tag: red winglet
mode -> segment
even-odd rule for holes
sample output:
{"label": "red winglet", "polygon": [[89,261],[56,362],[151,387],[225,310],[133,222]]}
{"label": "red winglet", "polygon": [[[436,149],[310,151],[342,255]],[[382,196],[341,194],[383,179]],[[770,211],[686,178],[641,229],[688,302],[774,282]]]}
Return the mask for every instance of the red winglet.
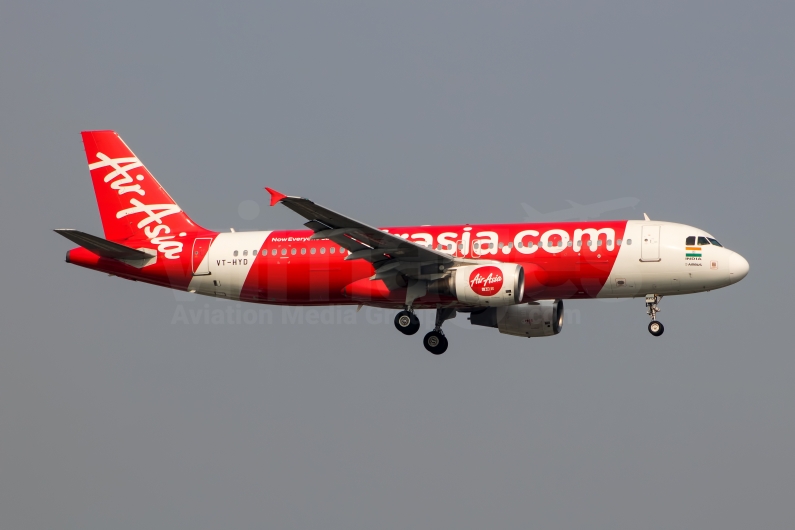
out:
{"label": "red winglet", "polygon": [[269,187],[264,187],[271,195],[271,199],[270,206],[274,206],[282,200],[287,197],[287,196]]}

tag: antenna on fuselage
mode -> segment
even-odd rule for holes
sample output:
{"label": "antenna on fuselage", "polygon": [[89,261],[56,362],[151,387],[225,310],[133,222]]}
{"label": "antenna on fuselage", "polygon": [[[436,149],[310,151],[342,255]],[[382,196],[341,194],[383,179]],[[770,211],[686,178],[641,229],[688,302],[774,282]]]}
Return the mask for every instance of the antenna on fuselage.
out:
{"label": "antenna on fuselage", "polygon": [[648,215],[644,212],[644,220],[646,221],[650,221],[650,219]]}

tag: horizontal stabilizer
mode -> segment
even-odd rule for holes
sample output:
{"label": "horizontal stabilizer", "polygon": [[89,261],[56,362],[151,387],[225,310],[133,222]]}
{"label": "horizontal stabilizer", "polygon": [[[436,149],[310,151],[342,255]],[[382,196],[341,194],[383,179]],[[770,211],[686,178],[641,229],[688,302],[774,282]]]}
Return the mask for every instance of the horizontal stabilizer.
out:
{"label": "horizontal stabilizer", "polygon": [[55,229],[54,231],[59,234],[93,253],[101,257],[120,260],[150,260],[153,256],[144,252],[79,231],[72,229]]}

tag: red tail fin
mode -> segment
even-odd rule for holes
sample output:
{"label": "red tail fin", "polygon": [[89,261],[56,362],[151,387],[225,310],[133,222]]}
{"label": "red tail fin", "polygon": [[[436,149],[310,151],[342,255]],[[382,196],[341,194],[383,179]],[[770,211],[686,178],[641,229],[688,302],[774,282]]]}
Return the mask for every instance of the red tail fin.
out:
{"label": "red tail fin", "polygon": [[193,222],[181,209],[128,147],[115,131],[86,131],[81,133],[106,239],[113,241],[138,240],[150,240],[169,260],[178,258],[183,246],[181,241],[187,234],[205,230]]}

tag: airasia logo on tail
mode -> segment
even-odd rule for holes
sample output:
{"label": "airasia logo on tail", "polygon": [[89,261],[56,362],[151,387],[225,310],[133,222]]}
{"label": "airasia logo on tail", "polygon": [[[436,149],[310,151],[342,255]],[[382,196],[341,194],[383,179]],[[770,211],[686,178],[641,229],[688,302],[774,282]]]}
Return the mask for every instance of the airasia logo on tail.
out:
{"label": "airasia logo on tail", "polygon": [[472,291],[482,296],[492,296],[498,293],[503,284],[503,279],[501,270],[497,267],[493,266],[485,266],[474,270],[470,275],[469,282]]}
{"label": "airasia logo on tail", "polygon": [[[162,253],[166,259],[178,259],[183,248],[183,243],[175,240],[176,235],[171,235],[171,227],[164,223],[163,219],[168,216],[182,212],[181,208],[174,203],[156,204],[145,204],[135,198],[130,198],[129,203],[131,207],[117,212],[115,217],[119,219],[134,214],[143,213],[147,215],[137,223],[137,229],[143,229],[145,235],[153,245],[157,245],[158,252]],[[143,197],[147,193],[138,182],[144,181],[144,175],[131,176],[128,172],[138,168],[143,168],[143,164],[134,156],[113,159],[99,151],[96,156],[100,161],[88,164],[90,171],[102,168],[111,169],[102,179],[121,196],[129,193],[133,193]],[[179,237],[187,236],[186,232],[180,232]]]}

